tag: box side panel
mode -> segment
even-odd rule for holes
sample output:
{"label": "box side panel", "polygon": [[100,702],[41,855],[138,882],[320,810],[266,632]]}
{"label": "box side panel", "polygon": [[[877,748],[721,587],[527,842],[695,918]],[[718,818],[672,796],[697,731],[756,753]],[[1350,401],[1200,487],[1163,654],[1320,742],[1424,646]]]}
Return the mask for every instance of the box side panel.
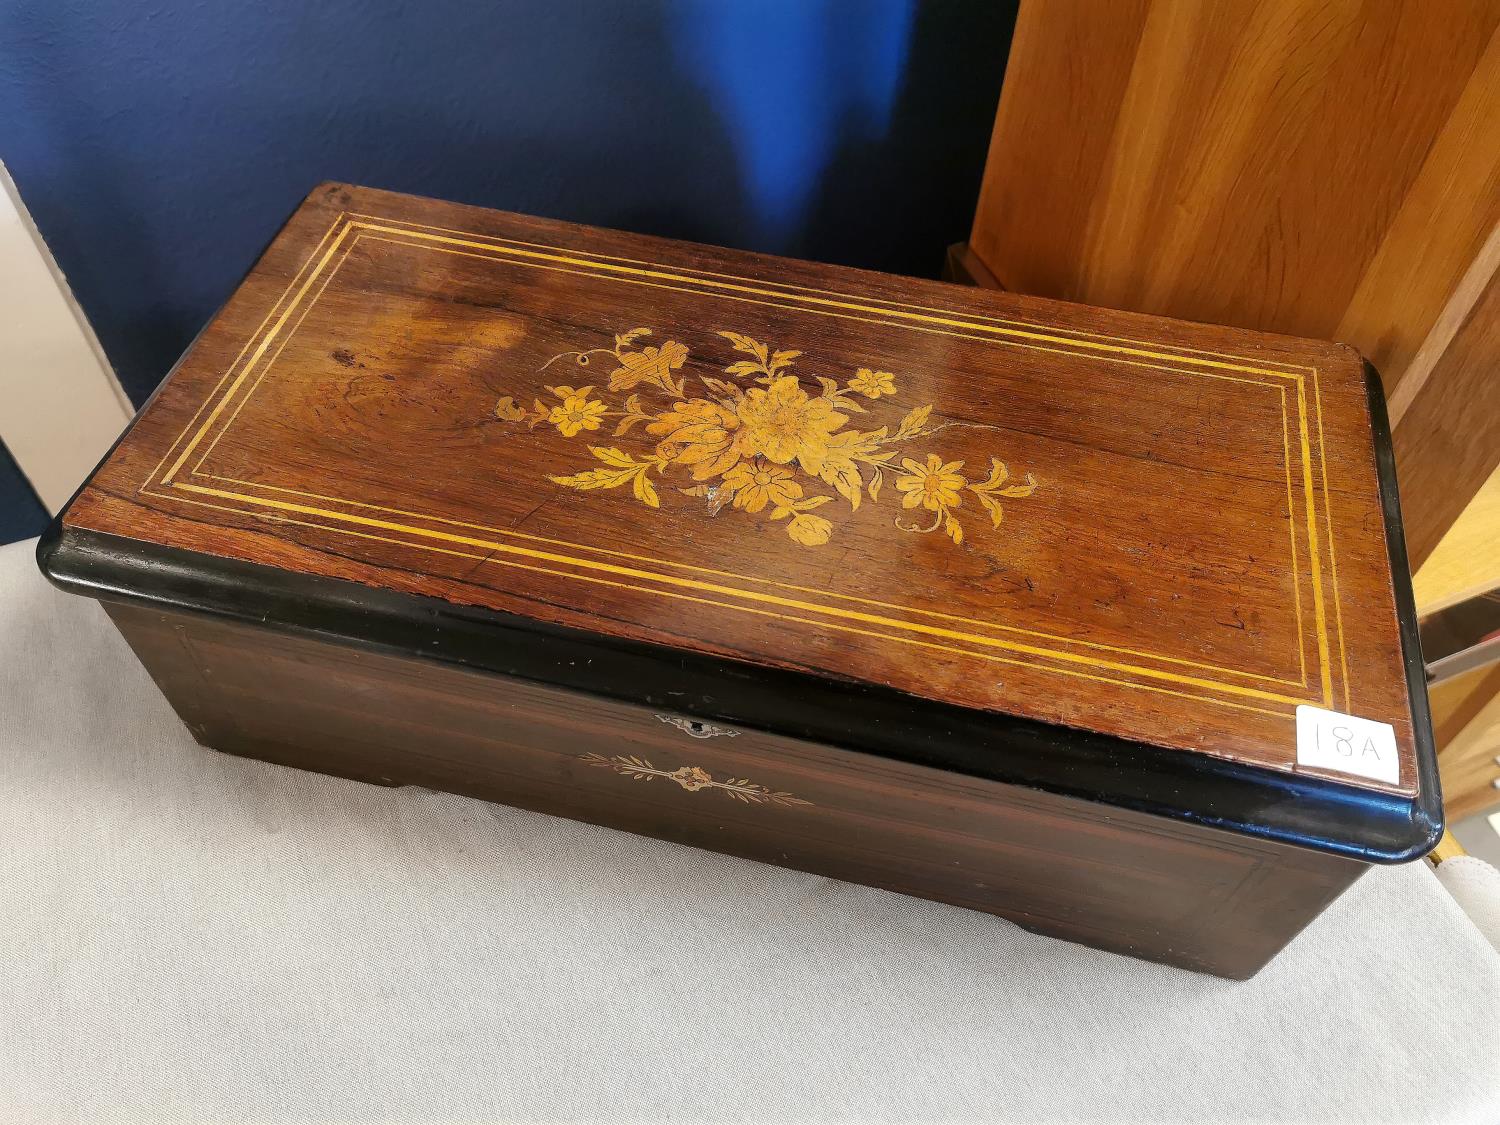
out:
{"label": "box side panel", "polygon": [[995,913],[1039,932],[1135,956],[1232,977],[1250,976],[1365,869],[1357,862],[1078,800],[747,730],[737,731],[543,685],[192,615],[107,603],[109,613],[200,743],[216,749],[297,767],[388,784],[420,784]]}

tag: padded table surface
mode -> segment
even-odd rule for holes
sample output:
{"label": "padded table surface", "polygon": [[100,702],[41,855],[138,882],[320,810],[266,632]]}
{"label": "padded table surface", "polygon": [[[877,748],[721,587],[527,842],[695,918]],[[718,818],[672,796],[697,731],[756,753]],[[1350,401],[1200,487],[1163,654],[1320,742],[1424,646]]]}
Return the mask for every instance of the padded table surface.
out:
{"label": "padded table surface", "polygon": [[1500,1119],[1500,959],[1422,863],[1370,872],[1252,982],[1232,983],[1061,943],[985,915],[427,790],[378,788],[223,756],[197,747],[96,605],[47,587],[25,542],[0,549],[0,1121],[36,1122],[921,1121],[1185,1121],[1492,1122]]}

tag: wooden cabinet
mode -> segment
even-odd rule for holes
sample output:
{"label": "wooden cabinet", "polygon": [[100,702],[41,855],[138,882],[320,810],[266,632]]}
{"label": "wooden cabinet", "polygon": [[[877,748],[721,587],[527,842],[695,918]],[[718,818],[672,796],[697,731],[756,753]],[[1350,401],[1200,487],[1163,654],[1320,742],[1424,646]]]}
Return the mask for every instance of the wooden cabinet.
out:
{"label": "wooden cabinet", "polygon": [[1004,287],[1019,292],[1351,343],[1381,371],[1390,400],[1411,561],[1419,567],[1500,460],[1500,37],[1500,4],[1492,0],[1388,0],[1376,4],[1318,0],[1122,0],[1024,0],[1017,25],[969,248]]}

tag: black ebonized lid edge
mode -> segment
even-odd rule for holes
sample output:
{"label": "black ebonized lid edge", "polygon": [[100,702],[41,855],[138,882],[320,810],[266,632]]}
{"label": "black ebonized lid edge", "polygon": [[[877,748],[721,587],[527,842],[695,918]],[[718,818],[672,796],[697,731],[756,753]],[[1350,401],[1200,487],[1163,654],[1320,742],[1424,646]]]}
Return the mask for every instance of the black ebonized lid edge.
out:
{"label": "black ebonized lid edge", "polygon": [[38,565],[53,583],[74,594],[214,616],[341,643],[551,684],[695,717],[1073,797],[1375,863],[1399,863],[1418,858],[1434,847],[1442,833],[1440,797],[1415,608],[1404,543],[1384,397],[1375,371],[1366,365],[1374,443],[1413,722],[1418,775],[1416,799],[997,713],[975,711],[860,682],[829,679],[554,626],[521,617],[97,533],[66,528],[60,515],[38,543]]}

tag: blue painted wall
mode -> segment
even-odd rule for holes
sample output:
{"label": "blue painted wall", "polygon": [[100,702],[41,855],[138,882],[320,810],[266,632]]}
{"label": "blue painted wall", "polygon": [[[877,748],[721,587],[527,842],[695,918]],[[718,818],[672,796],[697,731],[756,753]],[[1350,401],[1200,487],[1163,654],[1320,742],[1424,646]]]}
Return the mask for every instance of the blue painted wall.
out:
{"label": "blue painted wall", "polygon": [[4,445],[0,442],[0,545],[39,534],[49,518],[45,509]]}
{"label": "blue painted wall", "polygon": [[898,272],[936,276],[944,246],[968,233],[1015,11],[1006,0],[261,0],[0,0],[0,152],[131,396],[142,402],[300,198],[320,179],[337,179],[554,217]]}

